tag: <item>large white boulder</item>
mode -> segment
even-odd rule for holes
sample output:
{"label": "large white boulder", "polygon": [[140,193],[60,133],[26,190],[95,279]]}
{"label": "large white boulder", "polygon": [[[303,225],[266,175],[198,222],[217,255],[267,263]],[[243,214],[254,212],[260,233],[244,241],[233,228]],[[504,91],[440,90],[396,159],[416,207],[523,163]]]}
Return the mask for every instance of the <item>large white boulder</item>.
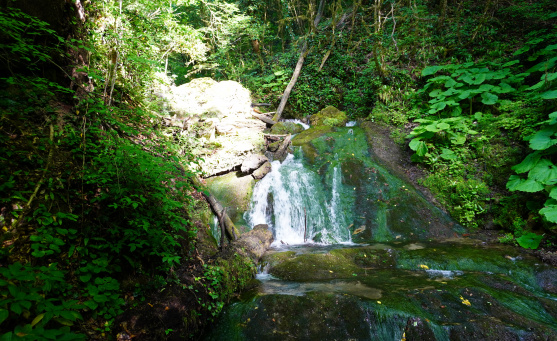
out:
{"label": "large white boulder", "polygon": [[224,81],[218,82],[209,78],[199,78],[180,86],[171,88],[170,94],[166,96],[169,102],[170,112],[176,120],[186,121],[184,125],[187,135],[193,138],[192,143],[197,144],[197,151],[204,160],[199,164],[206,177],[228,171],[241,164],[248,154],[263,152],[264,144],[262,133],[266,126],[263,122],[251,115],[252,110],[250,92],[239,83],[234,81]]}

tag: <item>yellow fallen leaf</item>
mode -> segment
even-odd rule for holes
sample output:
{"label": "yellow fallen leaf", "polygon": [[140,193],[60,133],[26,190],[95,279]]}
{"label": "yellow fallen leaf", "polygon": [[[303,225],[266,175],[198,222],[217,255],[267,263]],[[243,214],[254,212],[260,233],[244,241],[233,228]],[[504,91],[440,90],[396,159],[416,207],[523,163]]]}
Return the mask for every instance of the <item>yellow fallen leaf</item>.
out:
{"label": "yellow fallen leaf", "polygon": [[382,304],[381,301],[377,301],[378,304]]}
{"label": "yellow fallen leaf", "polygon": [[471,304],[469,300],[465,299],[461,296],[460,295],[460,299],[461,299],[463,304],[469,306],[471,306]]}
{"label": "yellow fallen leaf", "polygon": [[420,264],[419,267],[423,269],[427,269],[426,270],[430,268],[426,265],[422,264]]}

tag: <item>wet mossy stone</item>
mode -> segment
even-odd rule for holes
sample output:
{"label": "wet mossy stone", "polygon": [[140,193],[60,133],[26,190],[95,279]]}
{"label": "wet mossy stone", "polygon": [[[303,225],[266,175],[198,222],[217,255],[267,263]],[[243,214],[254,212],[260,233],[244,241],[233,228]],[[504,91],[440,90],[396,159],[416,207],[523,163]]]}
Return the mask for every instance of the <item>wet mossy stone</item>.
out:
{"label": "wet mossy stone", "polygon": [[279,148],[281,144],[282,141],[275,141],[277,142],[270,143],[267,149],[272,152],[276,152]]}
{"label": "wet mossy stone", "polygon": [[272,170],[272,166],[270,162],[268,161],[267,161],[254,171],[253,170],[252,176],[253,178],[258,180],[263,178],[266,175]]}
{"label": "wet mossy stone", "polygon": [[225,175],[213,177],[207,179],[207,185],[209,190],[225,208],[227,206],[227,213],[235,225],[236,224],[241,223],[243,213],[248,210],[255,183],[255,179],[250,175],[243,175],[239,172],[232,172]]}
{"label": "wet mossy stone", "polygon": [[304,127],[300,124],[293,122],[278,122],[272,126],[271,130],[271,134],[283,135],[292,134],[292,135],[297,134],[303,131],[304,131]]}
{"label": "wet mossy stone", "polygon": [[272,275],[284,280],[299,281],[326,280],[330,280],[338,278],[350,278],[354,272],[358,271],[358,267],[340,254],[324,253],[326,254],[305,254],[290,258],[277,265],[269,270]]}
{"label": "wet mossy stone", "polygon": [[332,127],[328,126],[315,126],[317,127],[312,127],[302,132],[295,136],[292,140],[292,145],[297,146],[301,146],[307,144],[320,137],[326,134],[334,131]]}
{"label": "wet mossy stone", "polygon": [[348,117],[347,117],[345,112],[341,111],[336,108],[332,106],[328,106],[320,111],[320,112],[316,114],[311,116],[310,120],[311,126],[320,126],[322,125],[334,127],[341,127],[345,126],[348,121]]}
{"label": "wet mossy stone", "polygon": [[318,154],[318,150],[311,142],[316,139],[325,135],[326,134],[334,131],[333,127],[327,126],[316,126],[306,130],[296,135],[292,140],[292,146],[300,146],[302,149],[305,156],[312,164]]}

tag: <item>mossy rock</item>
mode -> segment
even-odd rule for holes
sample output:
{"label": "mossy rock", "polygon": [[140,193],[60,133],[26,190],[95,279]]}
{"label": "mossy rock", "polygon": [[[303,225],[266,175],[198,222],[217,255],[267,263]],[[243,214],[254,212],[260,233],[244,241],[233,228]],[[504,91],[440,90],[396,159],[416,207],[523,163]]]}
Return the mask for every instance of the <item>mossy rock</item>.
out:
{"label": "mossy rock", "polygon": [[358,267],[342,255],[338,254],[327,253],[325,254],[304,254],[287,260],[270,269],[271,274],[283,280],[303,281],[314,280],[327,280],[339,278],[349,278],[354,273],[358,271]]}
{"label": "mossy rock", "polygon": [[326,134],[334,131],[334,128],[329,126],[325,126],[321,125],[323,126],[318,126],[305,130],[297,135],[292,139],[292,146],[301,146],[305,156],[312,163],[313,163],[318,153],[317,149],[315,147],[311,142],[316,139]]}
{"label": "mossy rock", "polygon": [[336,108],[332,106],[328,106],[315,115],[311,116],[310,121],[312,126],[320,126],[322,125],[334,127],[341,127],[345,126],[348,121],[348,118],[345,112],[341,111]]}
{"label": "mossy rock", "polygon": [[225,208],[227,206],[227,213],[231,219],[235,224],[241,223],[243,213],[248,210],[255,183],[255,179],[250,175],[243,175],[238,172],[232,172],[225,175],[214,177],[207,179],[207,185],[209,190]]}
{"label": "mossy rock", "polygon": [[284,135],[288,134],[292,134],[292,135],[300,133],[304,131],[304,127],[300,124],[292,122],[278,122],[272,126],[271,130],[271,134]]}
{"label": "mossy rock", "polygon": [[275,141],[277,142],[270,143],[268,147],[268,150],[272,152],[276,152],[279,148],[281,144],[282,141]]}

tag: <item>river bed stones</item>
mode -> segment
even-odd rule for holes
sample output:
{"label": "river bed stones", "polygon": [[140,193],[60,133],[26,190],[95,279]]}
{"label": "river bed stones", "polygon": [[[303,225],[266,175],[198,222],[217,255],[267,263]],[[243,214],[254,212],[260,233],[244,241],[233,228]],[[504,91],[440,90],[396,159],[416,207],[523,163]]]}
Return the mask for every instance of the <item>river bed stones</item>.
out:
{"label": "river bed stones", "polygon": [[264,256],[263,263],[267,264],[268,274],[260,275],[261,284],[246,300],[227,307],[207,339],[218,340],[233,336],[235,340],[272,339],[279,329],[281,340],[299,339],[340,340],[506,340],[557,340],[557,302],[552,294],[537,284],[536,276],[554,268],[538,263],[536,259],[521,250],[507,246],[488,246],[479,241],[470,240],[466,243],[455,242],[410,244],[406,243],[374,244],[359,246],[296,246],[272,249]]}

